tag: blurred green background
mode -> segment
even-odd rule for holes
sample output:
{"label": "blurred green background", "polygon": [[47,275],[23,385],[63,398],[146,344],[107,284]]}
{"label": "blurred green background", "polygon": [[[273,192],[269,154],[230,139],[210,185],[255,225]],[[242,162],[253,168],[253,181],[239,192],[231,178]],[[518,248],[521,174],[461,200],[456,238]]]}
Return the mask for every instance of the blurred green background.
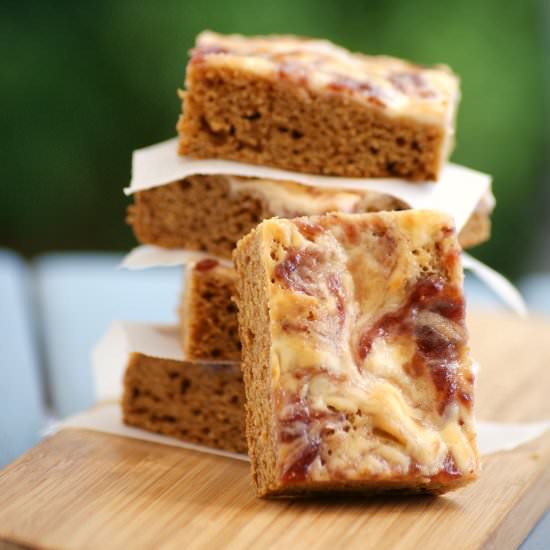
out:
{"label": "blurred green background", "polygon": [[132,150],[173,136],[179,109],[176,89],[182,85],[188,50],[198,32],[206,27],[220,32],[265,33],[292,33],[324,37],[357,51],[397,55],[422,63],[446,62],[461,76],[463,97],[458,120],[458,146],[453,156],[455,161],[492,174],[497,201],[492,240],[474,252],[479,257],[514,278],[534,265],[529,262],[549,212],[543,200],[546,144],[544,1],[503,2],[498,0],[447,2],[435,0],[401,1],[306,1],[286,0],[264,3],[253,0],[218,1],[140,1],[53,2],[36,0],[2,5],[0,19],[1,75],[0,79],[2,172],[0,220],[0,244],[30,255],[53,250],[79,249],[110,250],[130,249],[135,240],[123,220],[128,202],[120,189],[129,182]]}

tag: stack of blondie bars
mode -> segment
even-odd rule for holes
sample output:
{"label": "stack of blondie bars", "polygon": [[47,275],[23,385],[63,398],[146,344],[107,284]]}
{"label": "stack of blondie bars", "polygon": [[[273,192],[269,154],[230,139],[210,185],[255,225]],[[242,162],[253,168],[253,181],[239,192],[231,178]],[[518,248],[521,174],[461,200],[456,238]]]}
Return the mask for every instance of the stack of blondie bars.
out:
{"label": "stack of blondie bars", "polygon": [[162,146],[185,177],[169,171],[134,193],[127,219],[141,244],[196,252],[185,266],[184,289],[179,308],[182,361],[131,353],[124,378],[123,414],[125,423],[208,446],[249,454],[258,495],[285,495],[327,490],[394,490],[444,492],[475,479],[479,467],[472,410],[473,374],[467,346],[460,251],[489,239],[492,206],[490,191],[484,189],[457,235],[453,218],[439,211],[414,209],[391,190],[400,188],[429,193],[443,183],[454,140],[454,126],[460,93],[458,79],[446,66],[424,67],[394,58],[357,55],[326,41],[284,36],[246,38],[205,32],[199,36],[188,62],[182,112],[178,125],[179,139]]}

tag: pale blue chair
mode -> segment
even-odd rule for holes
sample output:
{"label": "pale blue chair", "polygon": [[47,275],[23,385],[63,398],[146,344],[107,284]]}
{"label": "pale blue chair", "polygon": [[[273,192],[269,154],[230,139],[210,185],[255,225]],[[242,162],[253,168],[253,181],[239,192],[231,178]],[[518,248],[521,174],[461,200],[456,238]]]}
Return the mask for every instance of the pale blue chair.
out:
{"label": "pale blue chair", "polygon": [[112,320],[119,319],[169,323],[175,321],[178,297],[181,291],[182,268],[163,268],[131,272],[116,268],[122,258],[121,254],[66,253],[44,255],[33,262],[40,322],[44,347],[44,361],[52,411],[57,417],[64,417],[90,407],[95,402],[90,364],[91,351]]}
{"label": "pale blue chair", "polygon": [[[519,287],[531,311],[537,314],[550,317],[550,273],[547,274],[539,273],[526,276],[520,280]],[[550,540],[549,545],[550,548]]]}
{"label": "pale blue chair", "polygon": [[29,270],[22,260],[12,252],[0,250],[0,340],[1,344],[0,361],[0,468],[10,462],[39,441],[41,430],[45,424],[41,374],[35,335],[35,327],[32,322],[31,283]]}

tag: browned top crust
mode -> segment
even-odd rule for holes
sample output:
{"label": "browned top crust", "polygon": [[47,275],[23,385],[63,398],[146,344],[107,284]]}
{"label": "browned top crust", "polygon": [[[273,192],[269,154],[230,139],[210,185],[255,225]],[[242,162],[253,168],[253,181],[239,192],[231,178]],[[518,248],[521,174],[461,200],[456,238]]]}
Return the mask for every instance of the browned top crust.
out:
{"label": "browned top crust", "polygon": [[369,56],[351,52],[328,41],[292,36],[245,37],[240,35],[221,35],[206,30],[197,37],[196,46],[191,52],[190,66],[199,63],[234,69],[264,77],[287,80],[298,86],[308,87],[312,91],[343,94],[354,100],[382,110],[388,115],[403,116],[450,129],[452,134],[454,122],[454,112],[460,96],[458,78],[448,67],[441,65],[430,68],[387,56]]}

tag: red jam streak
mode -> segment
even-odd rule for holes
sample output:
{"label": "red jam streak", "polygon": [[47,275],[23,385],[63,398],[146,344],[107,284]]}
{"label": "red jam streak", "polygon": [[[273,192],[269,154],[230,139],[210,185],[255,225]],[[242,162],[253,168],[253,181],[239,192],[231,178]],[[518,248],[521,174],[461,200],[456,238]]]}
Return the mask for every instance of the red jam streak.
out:
{"label": "red jam streak", "polygon": [[304,448],[300,458],[287,468],[281,477],[281,480],[286,483],[292,483],[304,481],[307,479],[310,467],[317,457],[319,453],[320,445],[320,438],[318,437],[314,440],[309,441],[308,445]]}
{"label": "red jam streak", "polygon": [[204,60],[207,55],[212,54],[223,54],[231,52],[229,49],[219,46],[211,45],[209,46],[200,46],[193,48],[190,52],[191,62],[200,62]]}
{"label": "red jam streak", "polygon": [[278,77],[282,80],[291,80],[303,86],[308,85],[308,75],[306,67],[301,63],[293,61],[286,61],[279,64],[278,71]]}
{"label": "red jam streak", "polygon": [[309,332],[309,325],[304,322],[294,322],[286,320],[281,323],[281,329],[286,332],[291,333],[305,333]]}
{"label": "red jam streak", "polygon": [[442,469],[436,474],[430,478],[433,483],[447,483],[452,480],[455,480],[463,476],[463,474],[458,468],[452,454],[448,453],[444,462]]}
{"label": "red jam streak", "polygon": [[367,100],[368,102],[381,108],[386,108],[386,103],[382,100],[383,93],[379,87],[368,82],[357,80],[347,77],[338,75],[334,75],[334,79],[326,86],[328,90],[340,93],[343,92],[355,92],[367,96]]}
{"label": "red jam streak", "polygon": [[398,90],[404,94],[409,95],[416,95],[424,99],[429,99],[435,97],[435,93],[429,86],[429,84],[426,79],[421,73],[415,72],[403,72],[392,74],[389,78],[392,85]]}
{"label": "red jam streak", "polygon": [[290,443],[307,434],[309,424],[313,421],[310,415],[309,409],[303,400],[297,400],[292,410],[291,414],[279,419],[279,439],[281,443]]}
{"label": "red jam streak", "polygon": [[303,236],[311,240],[325,232],[325,228],[319,224],[303,219],[298,219],[293,221],[294,224]]}
{"label": "red jam streak", "polygon": [[336,304],[336,309],[338,320],[340,330],[343,328],[345,321],[346,314],[345,307],[345,302],[340,275],[335,273],[331,273],[327,278],[327,286],[331,294],[334,296]]}
{"label": "red jam streak", "polygon": [[[291,413],[279,419],[278,423],[279,429],[279,442],[283,444],[289,444],[301,439],[299,456],[284,470],[280,479],[285,483],[294,483],[304,481],[308,478],[311,466],[319,455],[322,441],[321,435],[322,427],[326,425],[328,420],[332,419],[335,423],[342,422],[345,417],[343,413],[333,413],[322,411],[311,411],[304,400],[296,396],[287,398],[280,396],[283,402],[277,405],[285,410],[290,409]],[[309,378],[310,374],[303,372],[303,378]]]}
{"label": "red jam streak", "polygon": [[315,288],[317,284],[319,269],[323,262],[323,257],[320,252],[312,248],[306,248],[302,250],[289,249],[284,260],[276,265],[274,269],[274,277],[285,286],[290,289],[313,296]]}
{"label": "red jam streak", "polygon": [[219,265],[219,261],[214,259],[208,258],[207,258],[200,261],[195,264],[195,270],[201,272],[205,272],[210,270],[218,266]]}
{"label": "red jam streak", "polygon": [[349,243],[353,245],[357,245],[359,243],[361,234],[360,230],[357,224],[351,223],[342,223],[342,227],[345,235]]}
{"label": "red jam streak", "polygon": [[[295,292],[303,293],[309,296],[318,296],[324,300],[330,297],[322,295],[324,287],[334,299],[336,315],[326,314],[324,324],[315,323],[315,318],[307,318],[310,322],[307,326],[299,319],[288,319],[282,323],[283,330],[289,332],[295,328],[297,332],[317,331],[327,337],[337,338],[336,332],[341,331],[344,326],[346,314],[345,300],[340,273],[330,272],[322,268],[326,258],[319,250],[312,248],[307,248],[299,250],[293,248],[288,250],[285,259],[274,267],[274,278],[287,288]],[[308,232],[324,231],[323,227],[305,222],[300,230]]]}
{"label": "red jam streak", "polygon": [[[416,345],[416,351],[410,363],[405,367],[409,373],[419,376],[428,370],[439,396],[439,411],[441,415],[448,404],[457,394],[458,383],[456,374],[449,364],[459,359],[464,344],[462,340],[450,338],[431,326],[417,323],[418,312],[425,311],[436,313],[463,328],[464,322],[464,300],[459,289],[446,283],[441,279],[421,278],[414,286],[406,303],[399,309],[385,315],[360,337],[358,349],[358,357],[362,363],[371,350],[374,340],[379,337],[390,338],[401,335],[412,336]],[[459,396],[463,403],[470,404],[472,399],[463,392]]]}
{"label": "red jam streak", "polygon": [[463,390],[459,391],[458,396],[459,400],[465,405],[470,406],[472,402],[472,398],[471,394],[468,393]]}
{"label": "red jam streak", "polygon": [[334,80],[327,84],[327,88],[332,91],[336,91],[338,92],[351,90],[352,91],[358,91],[370,93],[375,92],[375,88],[368,82],[356,80],[348,77],[336,75],[335,76]]}

